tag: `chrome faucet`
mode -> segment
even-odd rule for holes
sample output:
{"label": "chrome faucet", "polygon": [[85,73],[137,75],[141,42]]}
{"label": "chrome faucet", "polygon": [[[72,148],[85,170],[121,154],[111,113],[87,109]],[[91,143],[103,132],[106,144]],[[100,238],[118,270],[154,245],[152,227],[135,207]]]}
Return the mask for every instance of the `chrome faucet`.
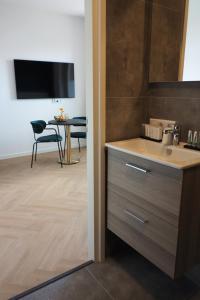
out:
{"label": "chrome faucet", "polygon": [[180,141],[181,129],[180,125],[176,123],[174,126],[173,135],[173,145],[175,146],[179,145]]}

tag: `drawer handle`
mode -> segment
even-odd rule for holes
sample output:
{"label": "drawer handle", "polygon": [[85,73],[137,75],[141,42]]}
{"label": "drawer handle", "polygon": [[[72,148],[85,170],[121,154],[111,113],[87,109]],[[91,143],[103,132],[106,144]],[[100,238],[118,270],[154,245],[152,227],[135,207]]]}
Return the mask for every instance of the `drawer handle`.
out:
{"label": "drawer handle", "polygon": [[139,167],[139,166],[128,163],[126,163],[125,166],[136,170],[146,174],[151,172],[152,171]]}
{"label": "drawer handle", "polygon": [[141,223],[143,224],[147,224],[148,222],[148,220],[143,220],[145,219],[140,218],[131,212],[127,210],[124,210],[124,213],[129,216]]}

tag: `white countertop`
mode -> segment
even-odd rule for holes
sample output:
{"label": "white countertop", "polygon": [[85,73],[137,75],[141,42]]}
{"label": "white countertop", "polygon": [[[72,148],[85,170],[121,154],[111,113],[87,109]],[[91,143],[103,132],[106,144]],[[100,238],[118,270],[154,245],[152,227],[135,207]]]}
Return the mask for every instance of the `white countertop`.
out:
{"label": "white countertop", "polygon": [[140,138],[135,138],[137,139],[133,139],[108,143],[107,142],[106,147],[120,151],[125,153],[130,154],[149,160],[168,166],[179,169],[183,169],[193,167],[200,164],[200,151],[197,151],[183,148],[184,144],[182,143],[178,146],[166,146],[162,144]]}

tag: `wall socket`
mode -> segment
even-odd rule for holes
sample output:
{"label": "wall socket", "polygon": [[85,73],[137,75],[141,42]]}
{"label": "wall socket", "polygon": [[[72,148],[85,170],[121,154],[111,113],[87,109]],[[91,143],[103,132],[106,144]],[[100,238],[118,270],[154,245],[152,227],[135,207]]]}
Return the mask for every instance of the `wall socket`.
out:
{"label": "wall socket", "polygon": [[61,103],[61,99],[57,99],[53,98],[52,101],[52,103]]}

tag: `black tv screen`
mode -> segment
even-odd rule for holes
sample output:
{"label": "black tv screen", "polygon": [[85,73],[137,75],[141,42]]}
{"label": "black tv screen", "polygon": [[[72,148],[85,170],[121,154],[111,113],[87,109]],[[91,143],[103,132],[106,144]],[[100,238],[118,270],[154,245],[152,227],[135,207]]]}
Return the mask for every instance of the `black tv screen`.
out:
{"label": "black tv screen", "polygon": [[17,99],[24,99],[63,98],[74,98],[75,96],[74,63],[45,62],[41,61],[15,60],[14,59],[15,77],[16,83]]}

